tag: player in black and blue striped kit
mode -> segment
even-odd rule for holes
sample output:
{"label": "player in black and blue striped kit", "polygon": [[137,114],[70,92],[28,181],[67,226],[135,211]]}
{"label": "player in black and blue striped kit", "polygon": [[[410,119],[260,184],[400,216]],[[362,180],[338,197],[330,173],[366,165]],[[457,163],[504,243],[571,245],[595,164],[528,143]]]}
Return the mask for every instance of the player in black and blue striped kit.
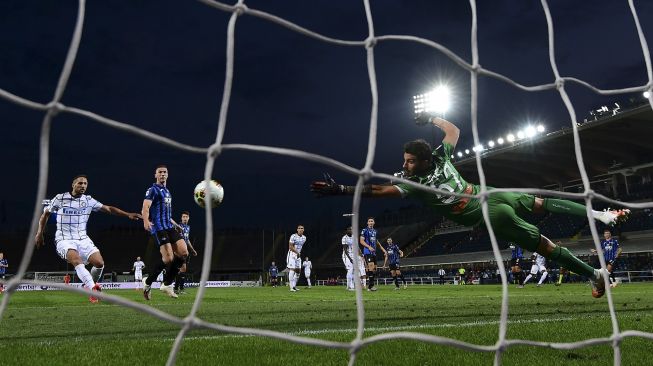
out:
{"label": "player in black and blue striped kit", "polygon": [[[188,211],[183,211],[181,215],[181,221],[179,224],[179,230],[190,252],[194,256],[198,255],[191,242],[190,237],[190,227],[188,223],[190,219],[190,215]],[[185,277],[190,260],[190,256],[187,256],[187,259],[180,269],[176,277],[174,290],[176,294],[181,294],[185,293],[184,288],[186,278]]]}
{"label": "player in black and blue striped kit", "polygon": [[362,230],[359,240],[360,244],[363,248],[362,252],[364,257],[367,269],[366,273],[368,281],[368,291],[375,291],[377,290],[374,284],[374,280],[376,268],[376,250],[377,244],[384,254],[385,257],[387,254],[383,246],[377,243],[377,231],[374,229],[375,221],[373,217],[369,217],[367,220],[367,227]]}
{"label": "player in black and blue striped kit", "polygon": [[395,290],[400,290],[399,279],[402,281],[404,290],[407,288],[407,283],[401,271],[400,266],[400,257],[403,257],[403,252],[400,250],[398,245],[394,243],[392,238],[388,237],[387,240],[386,253],[384,264],[384,268],[389,261],[389,266],[391,273],[395,286]]}
{"label": "player in black and blue striped kit", "polygon": [[[0,252],[0,279],[3,280],[5,279],[6,269],[7,267],[8,269],[8,263],[7,259],[4,258],[4,256],[3,252]],[[4,286],[1,282],[0,285],[0,292],[1,294],[4,290]]]}
{"label": "player in black and blue striped kit", "polygon": [[516,281],[519,287],[523,289],[524,281],[524,274],[521,268],[521,263],[523,260],[523,252],[522,248],[517,245],[513,243],[510,243],[511,255],[511,271],[513,275],[513,280]]}
{"label": "player in black and blue striped kit", "polygon": [[142,214],[145,230],[151,233],[160,250],[162,260],[158,265],[149,267],[155,269],[144,280],[144,296],[146,300],[151,300],[151,284],[164,269],[165,273],[160,289],[169,296],[175,298],[179,297],[174,292],[172,284],[180,268],[186,261],[188,254],[186,243],[182,236],[175,230],[178,226],[172,219],[172,197],[167,187],[168,171],[166,165],[158,165],[155,171],[156,182],[146,191],[142,209]]}
{"label": "player in black and blue striped kit", "polygon": [[[610,274],[610,278],[611,286],[614,287],[616,286],[616,279],[613,271],[616,265],[616,261],[622,250],[619,244],[617,239],[612,236],[610,229],[606,228],[604,231],[604,240],[601,241],[601,247],[603,251],[607,269]],[[592,253],[596,253],[596,249],[591,249]]]}

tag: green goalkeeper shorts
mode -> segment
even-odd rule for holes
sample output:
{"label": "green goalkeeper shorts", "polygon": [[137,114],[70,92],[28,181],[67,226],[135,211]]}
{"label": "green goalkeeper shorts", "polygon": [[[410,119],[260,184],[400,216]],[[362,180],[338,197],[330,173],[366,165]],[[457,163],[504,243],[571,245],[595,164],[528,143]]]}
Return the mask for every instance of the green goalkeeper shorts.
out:
{"label": "green goalkeeper shorts", "polygon": [[488,197],[488,204],[490,220],[491,224],[496,236],[501,239],[512,242],[533,252],[536,251],[540,241],[540,232],[538,228],[522,219],[519,215],[524,215],[532,212],[535,198],[533,195],[518,193],[501,192],[493,194]]}

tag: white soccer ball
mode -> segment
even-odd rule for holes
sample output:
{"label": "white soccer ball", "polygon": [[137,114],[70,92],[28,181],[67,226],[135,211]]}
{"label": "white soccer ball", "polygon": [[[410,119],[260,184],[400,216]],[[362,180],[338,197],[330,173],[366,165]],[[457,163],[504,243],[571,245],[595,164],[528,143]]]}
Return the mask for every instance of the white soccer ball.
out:
{"label": "white soccer ball", "polygon": [[194,199],[197,204],[201,207],[205,207],[206,202],[209,200],[209,190],[210,192],[210,198],[211,208],[215,208],[221,204],[224,197],[224,189],[220,183],[215,180],[211,180],[207,188],[205,180],[197,184],[194,190]]}

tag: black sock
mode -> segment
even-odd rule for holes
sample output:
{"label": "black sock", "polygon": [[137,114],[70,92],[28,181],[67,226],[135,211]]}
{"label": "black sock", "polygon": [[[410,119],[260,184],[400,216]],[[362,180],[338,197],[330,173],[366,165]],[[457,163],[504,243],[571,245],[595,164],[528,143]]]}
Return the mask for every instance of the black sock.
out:
{"label": "black sock", "polygon": [[399,281],[397,276],[393,276],[392,279],[393,277],[393,281],[396,287],[399,288]]}
{"label": "black sock", "polygon": [[404,276],[402,272],[399,276],[401,280],[404,285],[407,283],[404,277]]}
{"label": "black sock", "polygon": [[369,272],[368,277],[368,288],[370,289],[374,287],[374,272]]}
{"label": "black sock", "polygon": [[181,292],[182,291],[184,290],[185,278],[185,273],[180,272],[177,277],[178,288]]}
{"label": "black sock", "polygon": [[612,281],[610,282],[615,283],[616,283],[616,279],[614,273],[614,271],[610,273],[609,277],[610,277]]}
{"label": "black sock", "polygon": [[179,271],[181,267],[185,262],[185,258],[182,258],[175,256],[170,264],[166,269],[166,273],[164,277],[164,285],[168,286],[172,283],[179,272]]}
{"label": "black sock", "polygon": [[154,268],[154,270],[150,272],[148,276],[145,281],[147,285],[151,285],[156,279],[158,276],[167,266],[161,259]]}
{"label": "black sock", "polygon": [[519,274],[519,285],[523,285],[524,284],[525,276],[523,271],[520,271]]}

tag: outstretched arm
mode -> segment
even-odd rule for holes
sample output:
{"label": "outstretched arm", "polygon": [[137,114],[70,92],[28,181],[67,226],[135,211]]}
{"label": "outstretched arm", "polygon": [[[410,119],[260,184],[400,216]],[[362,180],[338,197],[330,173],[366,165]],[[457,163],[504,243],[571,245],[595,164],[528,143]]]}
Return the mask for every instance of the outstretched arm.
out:
{"label": "outstretched arm", "polygon": [[[319,195],[353,195],[355,190],[355,186],[339,185],[332,179],[325,181],[315,181],[311,183],[311,191]],[[369,184],[363,186],[362,195],[368,197],[401,197],[401,193],[397,187],[393,185],[381,185]]]}
{"label": "outstretched arm", "polygon": [[107,205],[103,205],[101,209],[100,208],[101,211],[112,215],[116,215],[120,216],[127,217],[132,220],[137,220],[141,218],[141,214],[137,213],[132,213],[126,212],[116,207]]}

